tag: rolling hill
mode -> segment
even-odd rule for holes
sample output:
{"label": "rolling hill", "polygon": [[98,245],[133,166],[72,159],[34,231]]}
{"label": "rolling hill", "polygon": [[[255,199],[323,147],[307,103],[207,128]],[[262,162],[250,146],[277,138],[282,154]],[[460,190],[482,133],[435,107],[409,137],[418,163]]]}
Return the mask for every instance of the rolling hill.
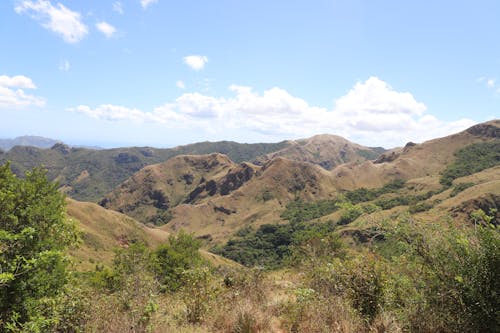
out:
{"label": "rolling hill", "polygon": [[44,149],[45,148],[49,148],[61,141],[48,138],[37,136],[21,136],[13,139],[0,139],[0,149],[4,151],[8,151],[15,146],[30,146]]}
{"label": "rolling hill", "polygon": [[[281,215],[289,203],[298,199],[310,202],[335,198],[338,194],[361,188],[379,188],[394,180],[406,180],[404,187],[381,196],[375,203],[386,209],[399,206],[418,205],[427,209],[434,205],[434,200],[441,200],[443,209],[448,213],[463,202],[456,201],[462,196],[449,200],[450,189],[445,199],[438,197],[443,190],[440,180],[444,170],[454,163],[458,151],[476,144],[489,143],[494,150],[499,148],[499,121],[493,121],[472,127],[460,133],[418,144],[409,143],[403,148],[389,152],[372,161],[357,160],[337,166],[330,171],[308,161],[297,161],[301,149],[292,143],[289,147],[261,158],[261,166],[248,163],[236,164],[224,155],[179,156],[162,164],[150,166],[140,171],[103,199],[101,205],[126,213],[143,222],[152,222],[160,215],[166,218],[161,222],[169,222],[162,229],[173,232],[183,229],[216,243],[229,237],[243,227],[252,226],[256,227],[265,223],[283,223]],[[477,181],[469,191],[476,187],[476,193],[499,195],[495,182],[487,186]],[[313,137],[305,146],[310,152],[315,145],[320,148],[325,136]],[[494,168],[489,171],[492,179],[499,179],[498,168]],[[325,145],[331,149],[330,140]],[[285,158],[288,153],[292,159]]]}
{"label": "rolling hill", "polygon": [[247,160],[252,160],[264,154],[281,149],[290,144],[286,142],[272,143],[243,144],[227,141],[219,142],[203,142],[167,149],[162,149],[146,147],[135,147],[97,150],[82,148],[72,148],[59,142],[48,149],[42,149],[34,147],[17,146],[5,153],[0,151],[0,165],[10,160],[13,171],[18,175],[23,175],[26,171],[38,166],[42,166],[47,169],[49,179],[58,182],[69,196],[77,200],[96,202],[121,183],[145,166],[162,162],[174,156],[185,154],[204,154],[216,152],[226,154],[233,160],[239,162]]}

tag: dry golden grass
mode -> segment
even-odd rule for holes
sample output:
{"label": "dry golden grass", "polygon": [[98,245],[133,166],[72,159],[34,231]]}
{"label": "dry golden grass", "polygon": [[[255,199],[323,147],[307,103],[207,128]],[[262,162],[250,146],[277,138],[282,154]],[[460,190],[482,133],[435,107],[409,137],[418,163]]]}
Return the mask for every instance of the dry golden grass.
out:
{"label": "dry golden grass", "polygon": [[158,229],[151,229],[129,217],[123,214],[113,211],[105,209],[94,203],[80,202],[71,199],[67,199],[67,213],[69,217],[77,221],[77,225],[81,232],[82,243],[78,248],[71,250],[71,254],[76,260],[77,268],[81,270],[90,270],[94,269],[97,263],[109,264],[113,257],[115,248],[127,246],[130,241],[135,240],[140,240],[152,246],[154,246],[166,240],[168,233]]}

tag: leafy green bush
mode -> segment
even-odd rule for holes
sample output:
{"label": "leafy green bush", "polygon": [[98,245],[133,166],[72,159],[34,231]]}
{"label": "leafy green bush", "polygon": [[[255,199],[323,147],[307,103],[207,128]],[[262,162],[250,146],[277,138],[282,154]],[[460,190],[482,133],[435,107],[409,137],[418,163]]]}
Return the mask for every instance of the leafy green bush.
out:
{"label": "leafy green bush", "polygon": [[474,186],[476,184],[469,182],[465,182],[467,183],[460,183],[454,186],[452,192],[450,193],[450,197],[454,197],[455,196],[459,193],[470,187]]}
{"label": "leafy green bush", "polygon": [[394,281],[402,276],[406,276],[406,284],[394,283],[388,292],[393,300],[400,299],[392,306],[403,316],[403,320],[409,324],[409,330],[414,331],[486,332],[494,332],[500,330],[500,319],[497,312],[500,307],[500,280],[500,231],[490,226],[479,226],[475,231],[468,229],[459,230],[452,227],[448,230],[421,227],[405,223],[395,229],[395,233],[387,235],[389,239],[396,240],[400,247],[400,254],[392,256],[393,267],[398,269],[389,277]]}
{"label": "leafy green bush", "polygon": [[354,205],[350,203],[346,202],[338,206],[342,208],[342,214],[338,222],[339,225],[344,225],[348,224],[352,222],[362,215],[364,211],[362,207],[359,205]]}
{"label": "leafy green bush", "polygon": [[355,204],[374,200],[378,197],[384,194],[391,193],[403,188],[406,183],[405,180],[397,179],[393,181],[386,184],[380,188],[376,188],[372,189],[362,188],[351,191],[345,193],[346,198],[352,203]]}
{"label": "leafy green bush", "polygon": [[289,203],[284,211],[280,217],[293,223],[298,222],[310,221],[310,220],[324,216],[330,214],[338,209],[337,202],[338,204],[339,200],[322,200],[314,202],[308,203],[299,199]]}
{"label": "leafy green bush", "polygon": [[46,177],[46,173],[40,169],[35,169],[31,172],[27,172],[24,179],[18,178],[11,172],[9,163],[0,167],[0,331],[46,331],[57,324],[58,319],[55,313],[55,305],[63,295],[64,287],[69,280],[69,274],[67,268],[69,262],[64,251],[78,239],[74,223],[66,218],[64,197],[57,189],[57,185],[49,182]]}
{"label": "leafy green bush", "polygon": [[334,229],[333,223],[313,224],[305,222],[298,222],[287,224],[269,224],[261,225],[256,231],[252,231],[239,238],[232,238],[224,245],[216,247],[211,249],[212,252],[233,260],[238,262],[246,266],[261,266],[270,269],[277,268],[283,266],[291,253],[292,247],[308,239],[320,237],[320,235],[326,235]]}
{"label": "leafy green bush", "polygon": [[160,283],[169,290],[174,291],[180,288],[184,284],[182,277],[185,271],[199,266],[203,261],[199,252],[201,245],[201,241],[182,231],[179,234],[170,236],[167,243],[160,246],[153,252],[152,259],[153,269]]}
{"label": "leafy green bush", "polygon": [[451,186],[454,179],[472,174],[494,166],[500,164],[500,140],[496,140],[491,142],[485,142],[473,144],[459,150],[455,154],[456,160],[445,169],[440,180],[440,183],[445,186]]}

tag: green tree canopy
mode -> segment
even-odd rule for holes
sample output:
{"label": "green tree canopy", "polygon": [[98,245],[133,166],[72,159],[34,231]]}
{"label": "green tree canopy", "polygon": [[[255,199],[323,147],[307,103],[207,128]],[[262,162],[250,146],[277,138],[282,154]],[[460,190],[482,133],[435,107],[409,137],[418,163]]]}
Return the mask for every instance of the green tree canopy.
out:
{"label": "green tree canopy", "polygon": [[76,242],[77,236],[74,224],[66,218],[64,195],[57,191],[57,185],[49,182],[44,171],[38,168],[26,173],[25,178],[19,178],[14,175],[8,163],[0,167],[0,331],[47,331],[49,327],[57,323],[50,312],[68,280],[67,264],[68,260],[64,252],[68,246]]}

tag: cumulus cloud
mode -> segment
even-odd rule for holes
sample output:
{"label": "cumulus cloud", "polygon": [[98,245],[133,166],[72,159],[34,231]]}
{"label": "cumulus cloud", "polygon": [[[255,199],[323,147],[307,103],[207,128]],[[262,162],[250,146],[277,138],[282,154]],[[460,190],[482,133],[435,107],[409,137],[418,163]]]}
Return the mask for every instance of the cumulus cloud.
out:
{"label": "cumulus cloud", "polygon": [[101,22],[96,23],[96,28],[102,33],[107,37],[105,38],[111,38],[114,34],[116,32],[116,28],[110,24],[106,22],[103,21]]}
{"label": "cumulus cloud", "polygon": [[149,6],[158,2],[158,0],[141,0],[140,2],[142,7],[145,9]]}
{"label": "cumulus cloud", "polygon": [[34,106],[41,107],[45,105],[45,101],[43,98],[25,93],[24,89],[38,89],[30,78],[21,75],[10,77],[3,74],[0,78],[0,109],[23,108],[21,107]]}
{"label": "cumulus cloud", "polygon": [[208,61],[208,57],[200,55],[191,55],[183,58],[184,63],[190,67],[192,69],[196,71],[199,71],[203,69]]}
{"label": "cumulus cloud", "polygon": [[110,120],[127,120],[159,123],[172,128],[195,128],[205,132],[230,130],[252,132],[267,137],[271,140],[306,137],[321,133],[328,133],[341,135],[351,140],[365,145],[391,147],[405,144],[408,140],[420,142],[429,139],[450,134],[471,126],[476,122],[466,119],[450,122],[441,121],[431,114],[426,114],[426,105],[415,99],[413,95],[407,92],[398,92],[385,82],[374,76],[363,82],[356,83],[354,87],[336,101],[333,109],[313,106],[303,99],[293,96],[285,90],[277,87],[266,90],[261,95],[250,87],[234,85],[228,87],[234,96],[228,98],[207,96],[199,93],[185,93],[173,101],[160,106],[149,112],[117,106],[104,105],[94,109],[80,106],[74,110],[96,118]]}
{"label": "cumulus cloud", "polygon": [[32,1],[25,1],[18,2],[18,4],[15,8],[16,13],[21,14],[26,14],[39,22],[43,27],[56,33],[62,36],[63,40],[69,43],[76,43],[82,40],[88,33],[88,27],[82,22],[80,13],[71,10],[59,3],[55,6],[49,1],[44,0]]}

